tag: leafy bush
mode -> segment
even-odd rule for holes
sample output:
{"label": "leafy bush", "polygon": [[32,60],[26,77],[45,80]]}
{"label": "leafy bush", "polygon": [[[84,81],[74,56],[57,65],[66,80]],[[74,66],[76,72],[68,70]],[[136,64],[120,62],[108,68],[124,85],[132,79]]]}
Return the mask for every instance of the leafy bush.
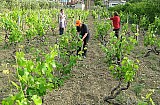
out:
{"label": "leafy bush", "polygon": [[124,5],[118,5],[114,7],[109,8],[110,11],[116,11],[120,12],[120,11],[132,14],[136,14],[139,20],[141,17],[141,16],[145,15],[146,16],[149,18],[150,23],[154,22],[154,18],[155,16],[159,16],[160,15],[159,10],[160,12],[159,4],[160,6],[160,1],[158,0],[145,0],[141,2],[127,3]]}

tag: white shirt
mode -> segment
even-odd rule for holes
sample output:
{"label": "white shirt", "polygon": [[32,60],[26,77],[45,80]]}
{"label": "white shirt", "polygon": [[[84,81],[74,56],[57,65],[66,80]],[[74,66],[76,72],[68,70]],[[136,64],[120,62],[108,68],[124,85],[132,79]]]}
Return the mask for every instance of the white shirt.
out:
{"label": "white shirt", "polygon": [[64,13],[62,13],[64,14],[60,13],[59,22],[60,25],[61,23],[61,28],[65,28],[65,25],[66,17]]}

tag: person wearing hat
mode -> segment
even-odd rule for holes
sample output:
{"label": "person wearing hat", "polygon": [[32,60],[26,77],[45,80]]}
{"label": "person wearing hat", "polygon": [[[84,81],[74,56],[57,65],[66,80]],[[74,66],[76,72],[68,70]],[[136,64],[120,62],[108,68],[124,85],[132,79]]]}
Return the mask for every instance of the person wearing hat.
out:
{"label": "person wearing hat", "polygon": [[[83,47],[82,45],[83,49],[82,48],[83,52],[82,55],[85,59],[86,58],[87,48],[88,43],[90,36],[89,30],[86,24],[84,24],[79,20],[77,20],[76,23],[77,32],[79,36],[83,41]],[[79,55],[79,51],[81,51],[81,47],[79,47],[79,49],[77,51],[77,55]]]}

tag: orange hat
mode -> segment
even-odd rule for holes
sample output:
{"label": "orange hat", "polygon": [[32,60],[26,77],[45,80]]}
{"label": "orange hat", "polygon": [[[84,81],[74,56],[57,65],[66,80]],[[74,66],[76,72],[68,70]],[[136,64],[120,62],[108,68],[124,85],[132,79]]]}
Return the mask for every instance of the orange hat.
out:
{"label": "orange hat", "polygon": [[81,22],[80,20],[76,20],[76,26],[80,26]]}

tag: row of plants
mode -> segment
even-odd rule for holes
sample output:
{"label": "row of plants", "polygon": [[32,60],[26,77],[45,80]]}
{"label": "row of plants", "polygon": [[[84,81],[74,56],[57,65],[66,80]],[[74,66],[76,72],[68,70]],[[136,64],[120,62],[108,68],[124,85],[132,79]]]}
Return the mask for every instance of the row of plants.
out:
{"label": "row of plants", "polygon": [[106,9],[106,8],[101,7],[97,7],[92,10],[91,11],[92,15],[94,19],[103,19],[109,16],[110,14]]}
{"label": "row of plants", "polygon": [[[140,34],[144,35],[141,37],[144,38],[144,46],[146,46],[148,50],[144,56],[148,56],[150,52],[154,52],[157,55],[159,55],[160,51],[159,52],[160,45],[159,47],[160,39],[160,33],[159,28],[160,30],[160,23],[159,25],[160,19],[160,17],[156,16],[154,17],[154,21],[152,22],[149,21],[149,17],[145,16],[141,16],[141,20],[140,18],[139,20],[137,14],[134,14],[134,17],[132,13],[128,14],[127,14],[124,12],[119,12],[121,13],[120,17],[124,17],[120,19],[122,19],[122,24],[124,24],[127,30],[124,32],[129,35],[130,35],[129,29],[131,29],[131,33],[132,31],[137,39],[138,40],[139,33]],[[129,23],[129,20],[133,20],[131,21]],[[133,16],[132,18],[130,17]],[[125,23],[126,22],[128,23]]]}
{"label": "row of plants", "polygon": [[159,55],[160,51],[159,47],[160,49],[160,36],[158,35],[160,27],[159,21],[160,23],[160,17],[155,17],[155,19],[154,23],[149,24],[148,29],[146,32],[145,36],[144,37],[144,45],[147,47],[148,51],[145,55],[145,57],[149,56],[150,52],[153,52],[157,55]]}
{"label": "row of plants", "polygon": [[[114,78],[116,78],[119,82],[117,86],[111,90],[111,91],[110,95],[105,97],[104,100],[105,101],[109,103],[111,103],[111,101],[109,100],[115,99],[117,95],[119,95],[121,91],[127,90],[130,86],[131,82],[134,80],[136,72],[137,72],[138,68],[138,64],[137,60],[130,59],[128,55],[130,54],[134,47],[137,43],[136,38],[135,40],[134,36],[126,36],[125,31],[129,29],[124,24],[124,27],[122,29],[122,34],[118,37],[120,38],[115,37],[114,32],[109,32],[111,29],[111,22],[107,20],[108,21],[101,20],[103,21],[98,20],[100,21],[96,22],[95,21],[96,38],[101,41],[101,47],[105,53],[106,54],[105,58],[108,65],[110,71]],[[126,85],[126,87],[122,87],[124,86],[125,83]]]}
{"label": "row of plants", "polygon": [[[138,37],[140,33],[139,28],[139,27],[144,28],[148,27],[148,29],[144,37],[144,45],[147,46],[151,46],[151,47],[145,56],[148,56],[151,51],[155,52],[158,56],[160,50],[157,50],[159,46],[159,37],[157,33],[158,33],[159,25],[159,18],[155,16],[155,19],[153,23],[149,23],[149,19],[147,16],[143,16],[142,19],[138,19],[138,15],[130,12],[128,13],[120,11],[119,15],[121,19],[121,34],[119,38],[117,39],[114,35],[114,33],[109,33],[112,28],[111,27],[111,23],[108,21],[103,19],[96,20],[95,24],[96,32],[96,37],[101,43],[102,49],[105,51],[106,55],[107,64],[109,65],[109,69],[114,77],[119,80],[119,84],[114,88],[111,91],[110,95],[106,97],[105,98],[104,100],[110,103],[110,99],[114,99],[120,92],[129,88],[130,84],[134,79],[136,73],[138,69],[138,62],[135,60],[130,60],[130,56],[129,56],[131,52],[138,43]],[[150,103],[154,103],[152,99],[150,93],[150,95],[146,100],[151,100],[149,101],[144,102],[140,100],[139,99],[138,104],[147,104],[146,102]],[[91,13],[93,14],[93,16],[99,15],[95,11]],[[121,87],[122,83],[127,83],[126,87]],[[105,11],[108,12],[110,11]],[[112,13],[107,13],[110,14]]]}
{"label": "row of plants", "polygon": [[[29,42],[37,37],[41,37],[39,38],[42,42],[43,41],[42,38],[45,37],[45,36],[50,29],[53,33],[54,35],[55,31],[55,30],[58,26],[58,24],[59,10],[57,9],[53,10],[49,10],[33,11],[28,10],[26,11],[12,11],[8,13],[2,13],[1,16],[1,21],[0,19],[2,31],[6,32],[5,33],[5,42],[10,44],[12,43],[16,43],[24,41],[22,40],[26,40]],[[82,21],[86,21],[89,14],[89,11],[83,12],[80,10],[74,10],[68,9],[65,11],[67,15],[67,20],[72,20],[73,24],[74,22],[74,21],[80,17],[80,18]]]}
{"label": "row of plants", "polygon": [[159,5],[160,1],[158,0],[141,0],[143,1],[139,1],[132,3],[128,2],[124,5],[120,5],[113,7],[109,8],[109,10],[114,11],[119,11],[117,12],[123,11],[121,12],[136,14],[138,18],[138,19],[142,19],[140,18],[145,15],[147,17],[148,17],[150,23],[151,23],[155,20],[154,19],[155,16],[159,16],[159,12],[160,10]]}
{"label": "row of plants", "polygon": [[[159,38],[160,30],[160,26],[159,22],[160,18],[159,16],[152,17],[153,21],[152,21],[149,19],[151,18],[146,15],[139,14],[132,11],[133,10],[128,10],[128,8],[126,8],[126,11],[119,7],[125,7],[125,5],[119,5],[112,8],[111,9],[119,11],[119,15],[121,19],[121,24],[123,27],[121,28],[126,28],[121,30],[124,30],[125,35],[129,35],[134,34],[134,36],[137,40],[138,41],[139,34],[143,34],[144,38],[144,44],[147,48],[148,50],[144,56],[148,56],[150,52],[153,52],[158,55],[159,53],[159,44],[160,40]],[[93,11],[92,13],[93,17],[101,15],[100,12]],[[105,13],[106,12],[105,14],[112,14],[112,11],[107,11],[106,9]],[[104,19],[103,17],[99,19]],[[106,31],[102,31],[101,33],[104,32]],[[133,6],[135,5],[129,4]],[[101,10],[103,11],[102,7]],[[111,16],[113,15],[109,15]],[[151,28],[152,26],[152,30]],[[102,34],[98,34],[100,35]],[[103,33],[102,35],[104,35]]]}
{"label": "row of plants", "polygon": [[[135,25],[138,26],[136,30],[134,29],[137,35],[136,36],[142,35],[139,37],[144,38],[144,39],[145,40],[141,39],[137,41],[143,40],[143,43],[146,48],[147,46],[147,51],[145,50],[146,52],[144,56],[145,57],[149,56],[151,52],[156,53],[154,54],[159,55],[160,52],[159,47],[160,49],[159,42],[160,44],[159,28],[160,28],[159,26],[159,22],[160,18],[157,16],[156,15],[153,19],[153,23],[149,18],[151,17],[149,17],[145,15],[146,16],[141,16],[141,20],[140,18],[139,20],[137,14],[135,14],[133,15],[137,17],[135,19],[131,18],[128,18],[132,20],[133,21],[129,23],[135,23],[131,25]],[[138,101],[138,105],[145,105],[150,104],[155,105],[155,104],[152,98],[152,94],[154,93],[154,89],[152,90],[148,90],[152,92],[148,93],[147,93],[145,98],[141,97]],[[131,28],[130,26],[131,30],[133,30],[132,27]],[[124,13],[123,11],[122,13]],[[132,12],[131,13],[132,15]]]}
{"label": "row of plants", "polygon": [[70,74],[72,69],[76,64],[76,63],[79,58],[80,57],[76,55],[77,48],[82,46],[82,42],[77,35],[76,31],[76,27],[72,24],[65,34],[58,39],[57,39],[56,43],[53,48],[51,45],[49,53],[43,52],[40,50],[36,49],[33,51],[37,54],[33,55],[29,55],[31,56],[30,58],[32,59],[28,59],[26,54],[22,51],[24,49],[20,48],[18,52],[16,52],[16,63],[15,65],[17,82],[12,81],[14,80],[9,80],[12,85],[16,88],[16,92],[11,94],[6,98],[2,101],[2,105],[15,105],[13,104],[22,105],[28,105],[32,104],[41,105],[44,101],[43,99],[47,92],[57,88],[63,85],[64,81],[65,80],[70,77]]}
{"label": "row of plants", "polygon": [[124,5],[118,5],[114,7],[109,8],[109,11],[118,11],[119,13],[123,13],[123,17],[122,15],[121,18],[128,18],[130,24],[135,24],[139,25],[139,29],[142,30],[140,29],[144,30],[148,30],[150,24],[154,23],[158,29],[159,30],[156,30],[158,35],[159,33],[160,35],[159,27],[160,29],[160,26],[157,20],[158,17],[159,19],[159,5],[160,1],[158,0],[138,0],[140,1],[136,1],[132,2],[133,1],[128,2]]}
{"label": "row of plants", "polygon": [[[44,36],[49,29],[50,29],[54,30],[58,24],[58,22],[52,20],[59,17],[56,15],[57,10],[51,11],[45,10],[41,10],[43,11],[12,11],[8,13],[5,13],[1,14],[1,27],[3,32],[4,30],[5,34],[5,42],[7,43],[14,43],[21,42],[25,39],[30,40],[36,36]],[[8,39],[8,42],[7,41]]]}
{"label": "row of plants", "polygon": [[47,0],[4,0],[0,1],[0,7],[3,11],[5,9],[14,10],[19,9],[26,10],[30,9],[34,10],[45,9],[51,9],[59,7],[61,7],[61,4],[59,2],[55,2],[51,1],[51,2]]}
{"label": "row of plants", "polygon": [[[12,11],[8,13],[1,14],[1,22],[2,30],[6,32],[5,35],[7,35],[6,39],[7,43],[15,43],[20,46],[15,52],[16,56],[15,58],[16,62],[15,66],[16,72],[15,76],[17,80],[9,80],[9,83],[14,86],[12,90],[16,91],[11,91],[10,95],[2,100],[2,105],[32,105],[30,104],[40,105],[44,103],[44,96],[47,92],[57,88],[63,85],[65,80],[69,78],[72,69],[76,64],[76,63],[79,58],[76,54],[77,49],[82,46],[82,42],[77,35],[76,30],[75,23],[72,21],[77,17],[69,17],[72,16],[79,16],[85,22],[90,12],[81,13],[83,12],[79,10],[74,11],[67,9],[66,11],[68,20],[67,25],[67,29],[64,35],[60,36],[56,40],[55,45],[46,45],[51,49],[48,51],[44,51],[37,48],[29,47],[34,50],[27,53],[24,52],[26,46],[28,47],[31,44],[29,44],[32,40],[36,40],[35,37],[45,37],[48,30],[54,29],[58,27],[58,14],[59,10],[51,10],[31,11],[33,10],[25,11]],[[26,40],[29,42],[27,45],[20,45]],[[13,34],[14,30],[17,30],[21,33],[19,34],[16,32]]]}

